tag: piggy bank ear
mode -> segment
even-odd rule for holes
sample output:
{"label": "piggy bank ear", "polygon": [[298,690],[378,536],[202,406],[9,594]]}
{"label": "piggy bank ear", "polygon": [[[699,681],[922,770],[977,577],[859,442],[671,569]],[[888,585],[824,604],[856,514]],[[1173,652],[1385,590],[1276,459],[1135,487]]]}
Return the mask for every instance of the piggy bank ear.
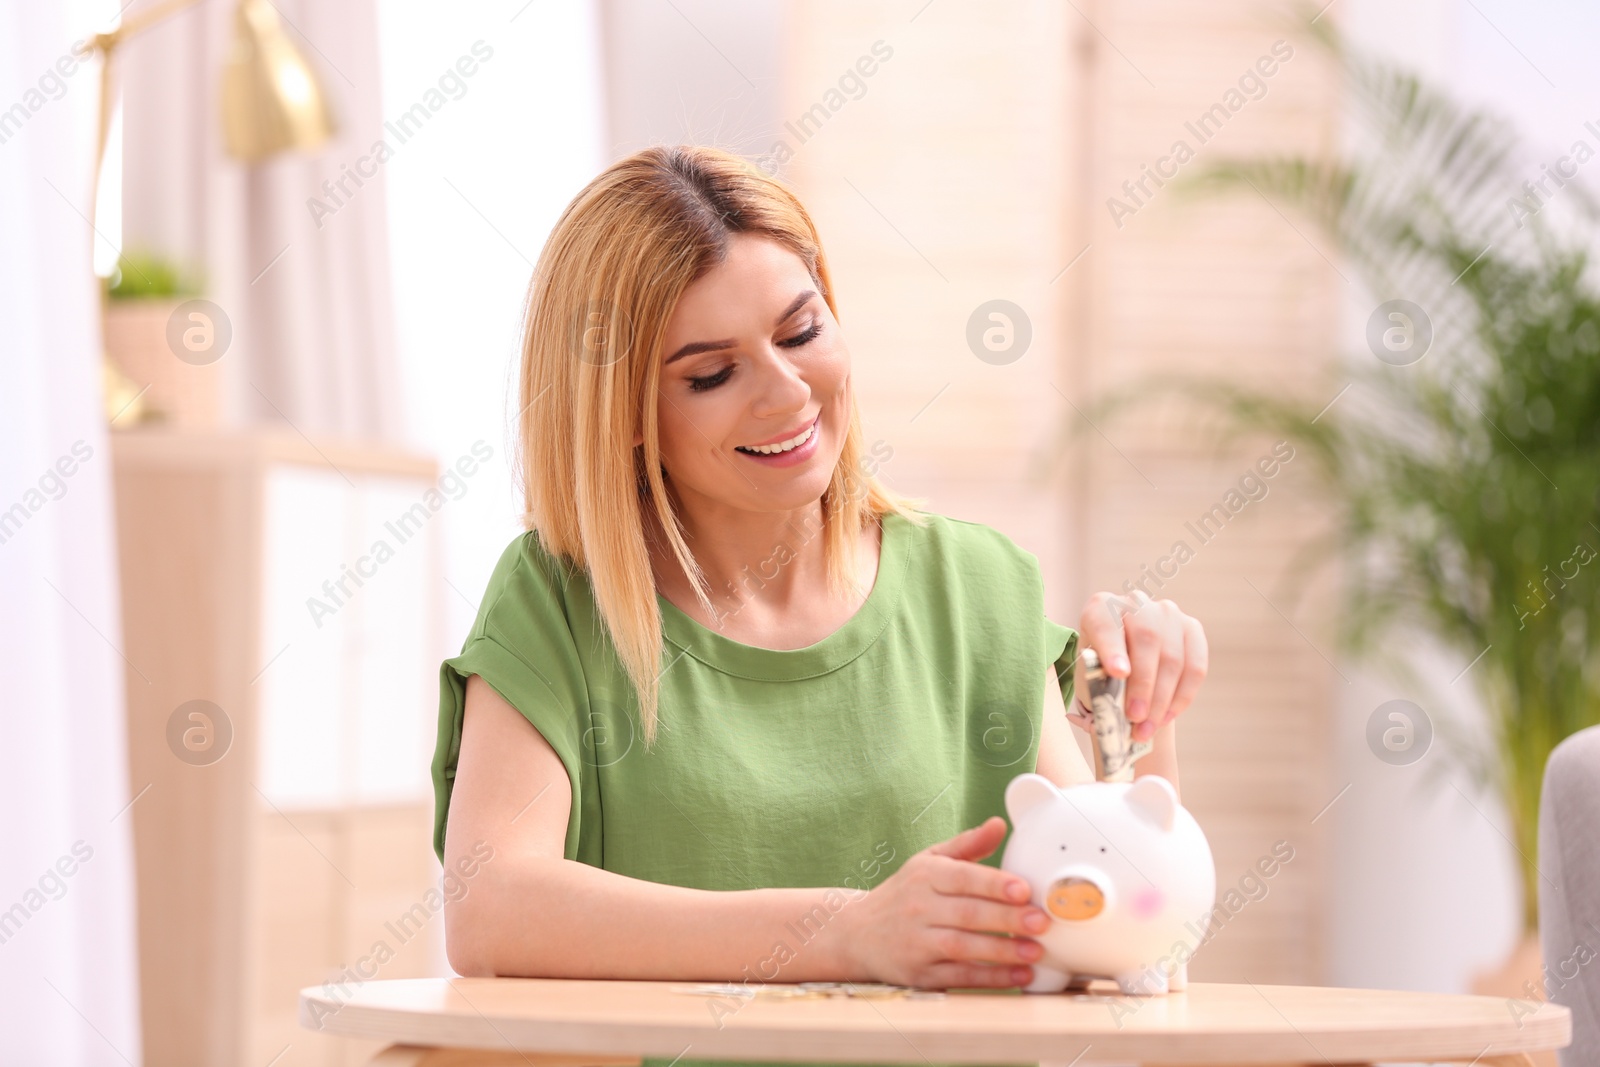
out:
{"label": "piggy bank ear", "polygon": [[1047,778],[1035,773],[1024,773],[1016,777],[1008,784],[1005,794],[1005,804],[1011,821],[1014,827],[1025,813],[1042,804],[1060,797],[1059,791]]}
{"label": "piggy bank ear", "polygon": [[1174,825],[1178,802],[1175,791],[1169,782],[1158,775],[1150,774],[1136,779],[1125,795],[1127,802],[1138,813],[1151,821],[1164,831],[1170,831]]}

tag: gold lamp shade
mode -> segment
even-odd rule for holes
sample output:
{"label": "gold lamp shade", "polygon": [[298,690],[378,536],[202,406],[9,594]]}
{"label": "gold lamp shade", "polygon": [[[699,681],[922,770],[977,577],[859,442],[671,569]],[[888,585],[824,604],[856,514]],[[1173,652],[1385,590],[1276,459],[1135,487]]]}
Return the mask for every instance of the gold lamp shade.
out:
{"label": "gold lamp shade", "polygon": [[254,162],[286,149],[310,149],[322,145],[336,130],[325,94],[301,52],[285,34],[277,9],[266,0],[240,0],[235,13],[235,35],[232,50],[223,72],[221,104],[226,148],[231,157]]}

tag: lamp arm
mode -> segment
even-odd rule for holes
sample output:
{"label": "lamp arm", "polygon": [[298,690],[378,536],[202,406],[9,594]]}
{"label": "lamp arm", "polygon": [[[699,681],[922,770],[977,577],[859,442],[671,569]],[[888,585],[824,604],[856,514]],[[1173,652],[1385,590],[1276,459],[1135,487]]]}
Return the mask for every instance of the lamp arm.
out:
{"label": "lamp arm", "polygon": [[122,21],[113,29],[92,35],[88,42],[89,50],[100,52],[102,59],[100,78],[97,132],[89,211],[91,226],[91,249],[98,232],[96,227],[99,189],[109,136],[114,82],[112,72],[115,50],[121,43],[187,8],[197,5],[203,0],[167,0],[144,11],[139,12]]}
{"label": "lamp arm", "polygon": [[198,4],[202,0],[166,0],[168,1],[137,13],[122,21],[114,29],[93,35],[89,40],[90,47],[107,54],[124,40],[137,35],[184,9]]}

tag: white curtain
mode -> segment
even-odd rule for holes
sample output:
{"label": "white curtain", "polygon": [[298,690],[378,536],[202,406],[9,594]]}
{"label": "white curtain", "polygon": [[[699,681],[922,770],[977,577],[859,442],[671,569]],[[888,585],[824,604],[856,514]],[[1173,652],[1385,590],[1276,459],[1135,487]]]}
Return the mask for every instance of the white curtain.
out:
{"label": "white curtain", "polygon": [[[274,0],[286,35],[311,64],[331,102],[339,132],[313,155],[290,153],[250,166],[225,156],[219,104],[221,73],[234,35],[234,4],[202,3],[128,41],[118,54],[123,92],[125,249],[149,249],[205,270],[205,296],[220,306],[232,324],[233,342],[221,362],[225,416],[232,424],[287,422],[304,434],[398,441],[401,433],[386,213],[386,167],[372,165],[371,148],[383,133],[376,11],[373,0]],[[127,17],[149,8],[155,0],[137,0]],[[369,171],[358,186],[351,173]]]}
{"label": "white curtain", "polygon": [[106,428],[101,409],[99,328],[87,224],[97,68],[62,61],[103,9],[12,0],[0,4],[0,116],[0,169],[0,695],[0,826],[0,1059],[15,1064],[137,1064],[141,1061],[132,856],[123,702],[124,676]]}

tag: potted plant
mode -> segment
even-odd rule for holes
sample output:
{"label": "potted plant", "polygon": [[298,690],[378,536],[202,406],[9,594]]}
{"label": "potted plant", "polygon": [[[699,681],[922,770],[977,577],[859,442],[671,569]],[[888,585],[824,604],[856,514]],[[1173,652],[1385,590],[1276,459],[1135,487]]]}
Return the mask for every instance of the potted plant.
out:
{"label": "potted plant", "polygon": [[1520,152],[1513,130],[1489,113],[1464,106],[1405,71],[1349,50],[1331,31],[1310,28],[1341,68],[1359,121],[1351,149],[1339,158],[1258,158],[1220,162],[1189,180],[1189,194],[1241,193],[1310,218],[1340,248],[1372,293],[1365,345],[1312,395],[1293,397],[1215,379],[1143,383],[1100,406],[1107,412],[1155,390],[1197,398],[1236,431],[1266,431],[1289,438],[1339,507],[1331,535],[1311,547],[1307,559],[1338,558],[1344,567],[1343,643],[1349,651],[1405,669],[1385,643],[1401,626],[1422,628],[1458,654],[1489,713],[1487,736],[1456,731],[1453,754],[1501,796],[1509,815],[1522,888],[1520,975],[1506,992],[1523,997],[1522,976],[1537,978],[1538,818],[1543,769],[1553,746],[1600,715],[1600,433],[1600,298],[1585,249],[1595,236],[1595,204],[1571,176],[1600,146],[1600,131],[1592,125],[1568,154],[1542,167]]}
{"label": "potted plant", "polygon": [[[214,361],[198,360],[173,341],[183,336],[183,323],[173,324],[185,304],[199,296],[201,287],[197,276],[165,258],[149,252],[133,251],[120,257],[116,271],[106,284],[105,343],[107,355],[125,380],[118,385],[113,411],[126,411],[114,424],[121,428],[147,421],[192,428],[212,428],[219,422],[221,399],[220,369]],[[136,402],[122,396],[131,390]]]}

